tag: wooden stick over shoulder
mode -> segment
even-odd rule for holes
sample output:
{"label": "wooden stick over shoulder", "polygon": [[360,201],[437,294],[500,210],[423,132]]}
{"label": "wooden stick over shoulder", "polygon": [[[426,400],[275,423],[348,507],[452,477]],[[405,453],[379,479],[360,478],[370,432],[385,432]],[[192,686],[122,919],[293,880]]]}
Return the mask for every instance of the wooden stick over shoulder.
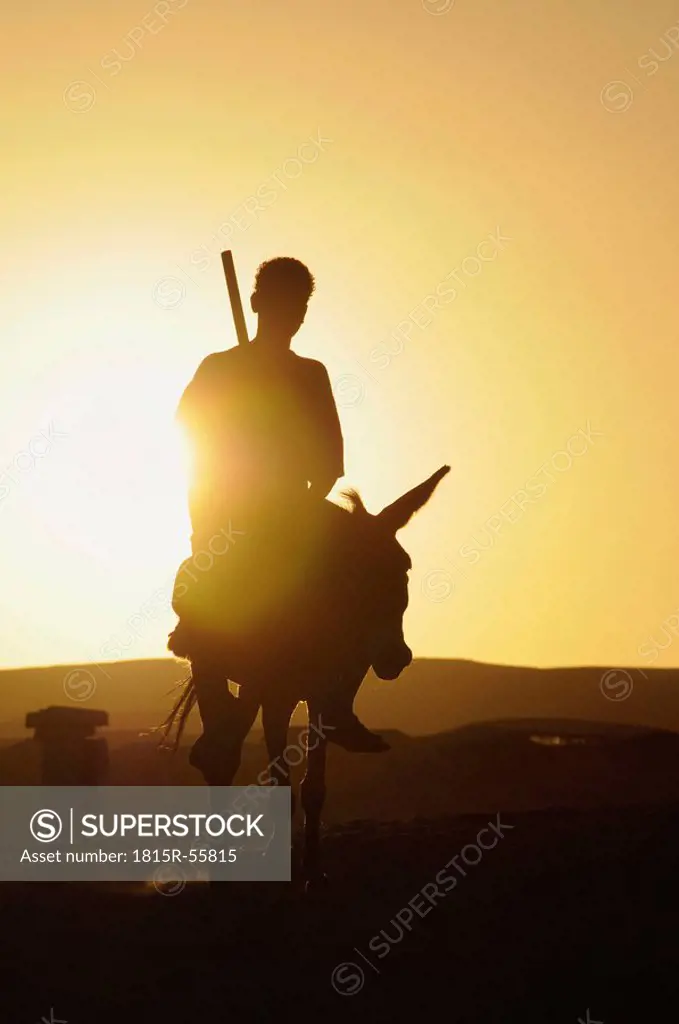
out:
{"label": "wooden stick over shoulder", "polygon": [[229,296],[236,333],[239,345],[248,345],[249,341],[235,268],[232,250],[222,251],[222,260]]}

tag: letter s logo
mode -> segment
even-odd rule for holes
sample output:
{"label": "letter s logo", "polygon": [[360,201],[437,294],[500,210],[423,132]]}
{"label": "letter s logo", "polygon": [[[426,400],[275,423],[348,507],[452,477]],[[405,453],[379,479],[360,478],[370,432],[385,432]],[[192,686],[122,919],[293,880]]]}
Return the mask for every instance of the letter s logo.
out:
{"label": "letter s logo", "polygon": [[30,823],[30,829],[31,833],[36,840],[42,842],[51,842],[57,839],[61,833],[63,826],[60,816],[54,811],[47,809],[43,809],[35,813],[32,817]]}

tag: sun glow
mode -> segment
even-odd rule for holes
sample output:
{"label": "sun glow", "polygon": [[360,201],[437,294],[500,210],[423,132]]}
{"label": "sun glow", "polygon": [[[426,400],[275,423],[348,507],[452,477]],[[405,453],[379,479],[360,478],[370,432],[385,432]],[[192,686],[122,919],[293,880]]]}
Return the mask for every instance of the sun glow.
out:
{"label": "sun glow", "polygon": [[174,383],[170,374],[165,378],[159,366],[119,360],[86,367],[67,397],[73,425],[66,433],[68,453],[54,472],[47,472],[31,502],[31,512],[58,544],[120,572],[121,568],[133,573],[166,566],[173,553],[186,546],[186,515],[183,502],[187,471],[187,456],[179,430],[173,422]]}
{"label": "sun glow", "polygon": [[[183,458],[172,420],[180,394],[205,355],[235,344],[219,253],[233,248],[249,327],[248,289],[263,258],[296,255],[313,271],[318,287],[294,349],[327,365],[344,429],[346,478],[374,512],[445,463],[453,472],[400,538],[413,561],[406,635],[415,655],[548,665],[647,663],[646,644],[677,606],[677,487],[673,475],[679,408],[676,398],[678,307],[672,298],[677,241],[667,225],[679,182],[673,135],[677,59],[631,80],[635,103],[623,110],[617,82],[635,53],[647,53],[666,14],[658,1],[636,5],[554,5],[549,20],[532,18],[525,5],[457,4],[447,17],[430,17],[419,3],[327,6],[299,0],[292,18],[286,5],[188,4],[114,76],[105,58],[139,19],[139,4],[121,0],[88,16],[67,4],[13,6],[0,78],[13,101],[0,114],[3,162],[2,337],[0,385],[0,660],[4,666],[105,659],[102,649],[173,575],[190,546]],[[597,439],[539,498],[511,511],[530,480],[589,422]],[[161,656],[175,616],[155,605],[125,657]],[[313,163],[296,158],[317,133],[326,141]],[[299,24],[312,44],[290,74],[290,56],[300,46]],[[662,651],[662,666],[676,664],[678,645]],[[470,557],[469,539],[482,536],[485,550]],[[261,44],[252,78],[252,39]]]}
{"label": "sun glow", "polygon": [[44,372],[28,398],[35,424],[31,440],[21,444],[29,454],[4,460],[12,475],[3,513],[3,525],[14,540],[6,556],[14,585],[2,608],[6,621],[16,620],[4,655],[11,661],[12,640],[25,646],[24,622],[40,608],[41,629],[32,636],[36,662],[40,662],[43,645],[54,651],[54,660],[67,660],[75,647],[94,661],[104,660],[108,649],[116,651],[115,635],[122,636],[132,615],[140,623],[126,656],[137,657],[159,653],[174,616],[161,591],[167,594],[176,568],[189,551],[190,530],[186,504],[188,453],[174,416],[185,368],[154,352],[152,326],[147,323],[143,346],[102,344],[72,350]]}

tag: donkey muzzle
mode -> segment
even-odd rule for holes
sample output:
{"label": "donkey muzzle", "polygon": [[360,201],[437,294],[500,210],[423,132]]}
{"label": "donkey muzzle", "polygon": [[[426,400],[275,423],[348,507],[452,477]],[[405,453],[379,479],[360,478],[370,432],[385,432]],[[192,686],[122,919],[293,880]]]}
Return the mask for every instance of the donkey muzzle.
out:
{"label": "donkey muzzle", "polygon": [[404,643],[399,645],[396,649],[383,652],[373,661],[373,668],[376,674],[380,679],[387,680],[392,680],[397,678],[405,668],[409,666],[412,660],[412,650]]}

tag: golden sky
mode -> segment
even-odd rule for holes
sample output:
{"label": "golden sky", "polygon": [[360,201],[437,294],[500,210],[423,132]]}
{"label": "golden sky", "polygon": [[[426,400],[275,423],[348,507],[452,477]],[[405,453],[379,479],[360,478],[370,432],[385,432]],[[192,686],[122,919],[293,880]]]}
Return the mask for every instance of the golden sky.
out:
{"label": "golden sky", "polygon": [[660,665],[679,665],[679,645],[667,642],[661,626],[679,611],[679,490],[674,449],[679,434],[677,269],[679,14],[673,4],[519,0],[366,0],[333,4],[298,0],[241,4],[216,0],[118,1],[115,5],[27,0],[0,15],[2,303],[0,411],[0,665],[9,666],[162,655],[174,618],[163,595],[189,544],[181,450],[171,421],[180,392],[205,354],[235,343],[218,252],[232,247],[245,297],[259,261],[289,254],[308,262],[318,286],[295,349],[327,363],[345,432],[347,477],[374,511],[447,461],[453,468],[429,506],[399,537],[414,559],[406,634],[415,654],[534,664],[649,664],[649,637],[658,639]]}

